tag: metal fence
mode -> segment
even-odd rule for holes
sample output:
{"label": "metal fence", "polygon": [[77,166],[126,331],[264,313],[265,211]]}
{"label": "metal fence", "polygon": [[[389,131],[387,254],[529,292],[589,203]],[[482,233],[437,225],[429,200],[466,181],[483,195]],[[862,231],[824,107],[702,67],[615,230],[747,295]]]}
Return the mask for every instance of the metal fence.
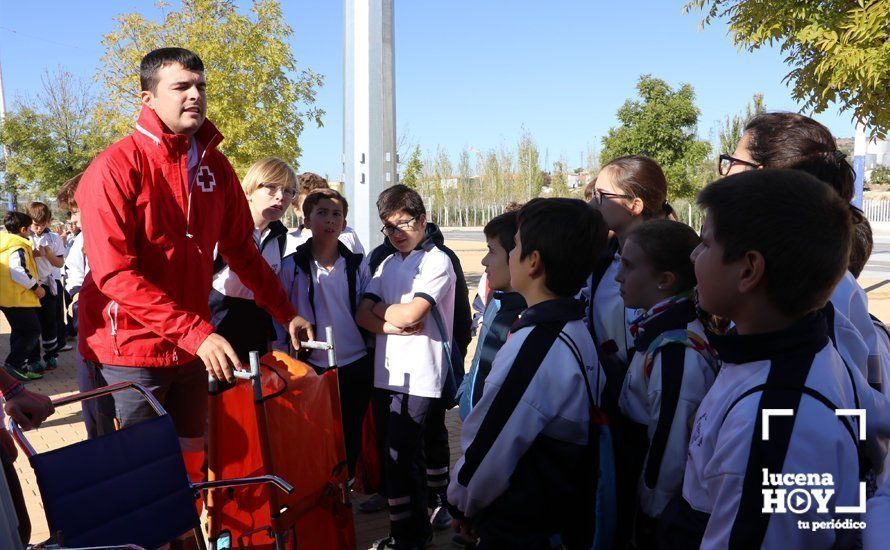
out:
{"label": "metal fence", "polygon": [[890,222],[890,200],[882,199],[865,199],[863,202],[863,210],[866,217],[870,222]]}

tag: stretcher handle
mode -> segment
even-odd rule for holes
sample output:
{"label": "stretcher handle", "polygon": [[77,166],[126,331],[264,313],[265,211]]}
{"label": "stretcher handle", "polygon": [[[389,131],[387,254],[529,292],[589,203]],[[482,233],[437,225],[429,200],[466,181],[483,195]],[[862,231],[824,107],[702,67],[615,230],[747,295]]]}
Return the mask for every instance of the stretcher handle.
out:
{"label": "stretcher handle", "polygon": [[[54,408],[109,395],[122,391],[129,390],[137,390],[159,416],[167,415],[166,411],[149,390],[137,383],[130,381],[124,381],[107,386],[66,396],[52,400]],[[23,451],[28,458],[38,454],[25,436],[21,428],[12,418],[7,417],[6,428],[15,441]]]}
{"label": "stretcher handle", "polygon": [[276,486],[287,494],[292,494],[295,488],[289,483],[280,477],[275,475],[263,475],[261,476],[238,478],[223,480],[218,480],[195,483],[191,485],[194,490],[201,491],[216,488],[241,486],[268,483]]}
{"label": "stretcher handle", "polygon": [[328,368],[332,368],[336,367],[336,358],[332,327],[325,327],[325,335],[326,341],[301,341],[300,344],[303,348],[327,351],[328,359]]}

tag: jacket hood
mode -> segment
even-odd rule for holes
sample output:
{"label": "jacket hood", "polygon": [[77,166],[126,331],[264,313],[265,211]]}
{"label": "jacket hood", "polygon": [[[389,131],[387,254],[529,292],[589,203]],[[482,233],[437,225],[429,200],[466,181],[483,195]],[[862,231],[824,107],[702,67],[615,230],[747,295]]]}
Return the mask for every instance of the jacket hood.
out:
{"label": "jacket hood", "polygon": [[[163,146],[166,151],[182,153],[188,151],[189,145],[189,139],[184,135],[172,133],[161,120],[153,109],[143,105],[135,126],[135,132],[156,146]],[[224,138],[211,121],[205,118],[203,123],[194,136],[200,147],[211,149],[217,147]]]}

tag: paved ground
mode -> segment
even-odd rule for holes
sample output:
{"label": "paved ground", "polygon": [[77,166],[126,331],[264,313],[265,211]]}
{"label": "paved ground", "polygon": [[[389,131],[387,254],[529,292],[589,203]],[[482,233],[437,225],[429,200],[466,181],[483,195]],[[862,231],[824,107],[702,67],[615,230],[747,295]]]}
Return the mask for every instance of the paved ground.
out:
{"label": "paved ground", "polygon": [[[56,448],[85,438],[79,406],[61,409],[39,429],[28,434],[29,439],[38,451]],[[870,308],[880,318],[890,321],[890,284],[884,284],[890,282],[890,238],[886,242],[877,244],[873,259],[860,283],[869,290]],[[470,297],[474,295],[482,270],[480,262],[485,250],[484,239],[479,228],[472,230],[446,231],[447,243],[458,253],[470,287]],[[39,492],[35,484],[32,469],[21,455],[15,464],[22,482],[33,526],[33,542],[44,540],[48,535]],[[73,351],[61,354],[59,369],[49,374],[42,380],[29,383],[29,389],[55,397],[71,393],[75,389]],[[386,535],[388,531],[388,517],[385,511],[375,514],[356,514],[356,531],[359,548],[367,548],[371,541]],[[447,417],[451,443],[452,464],[458,457],[460,426],[456,411],[450,411]],[[9,326],[0,315],[0,357],[5,357],[9,344]],[[450,542],[451,534],[450,530],[437,534],[434,547],[441,548],[457,547]],[[356,495],[356,501],[361,501],[364,497]]]}

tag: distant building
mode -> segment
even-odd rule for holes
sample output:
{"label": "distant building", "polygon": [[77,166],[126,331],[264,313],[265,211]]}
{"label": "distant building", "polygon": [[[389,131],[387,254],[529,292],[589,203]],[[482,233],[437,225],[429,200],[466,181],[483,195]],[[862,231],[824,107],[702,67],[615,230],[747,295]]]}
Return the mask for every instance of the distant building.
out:
{"label": "distant building", "polygon": [[872,170],[878,166],[890,166],[890,140],[869,140],[865,129],[862,125],[857,125],[853,149],[854,163],[857,172],[861,170],[865,181],[869,180]]}

